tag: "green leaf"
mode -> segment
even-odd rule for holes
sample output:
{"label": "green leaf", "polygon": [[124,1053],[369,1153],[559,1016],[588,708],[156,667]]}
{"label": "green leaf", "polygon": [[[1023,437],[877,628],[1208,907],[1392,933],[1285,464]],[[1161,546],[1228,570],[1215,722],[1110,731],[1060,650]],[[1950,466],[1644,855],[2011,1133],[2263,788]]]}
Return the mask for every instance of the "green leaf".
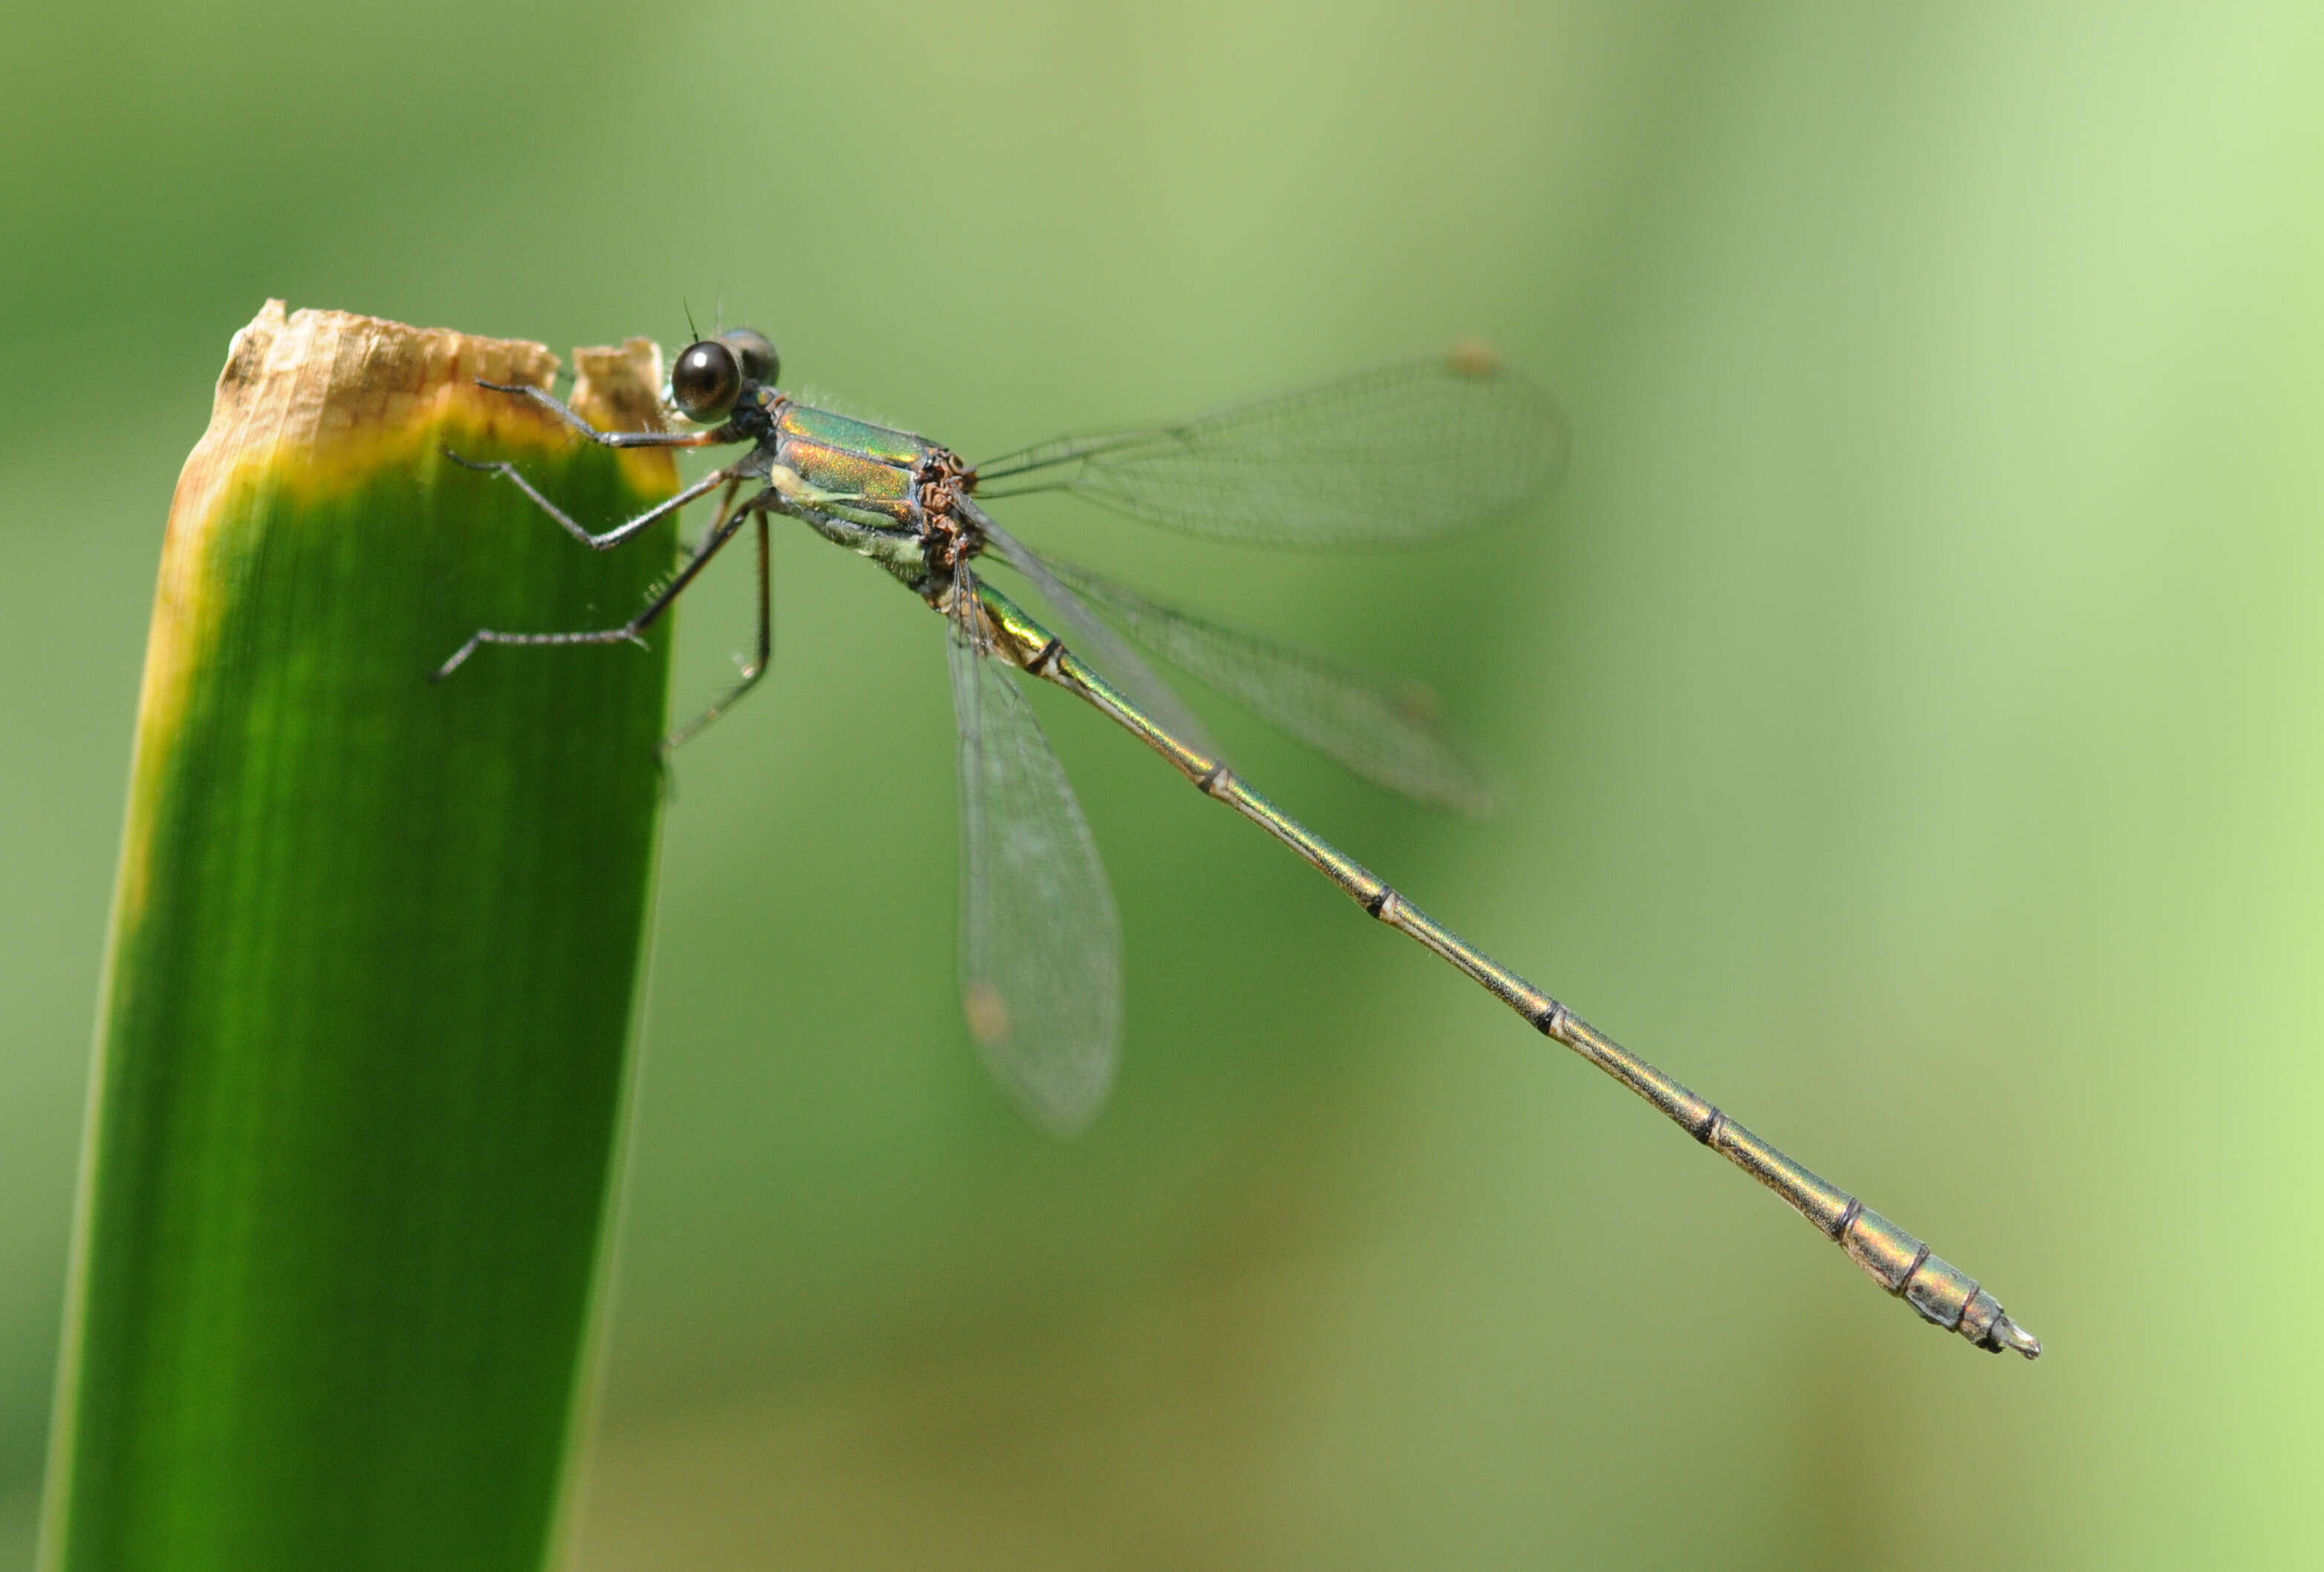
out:
{"label": "green leaf", "polygon": [[[426,677],[475,628],[579,630],[623,621],[673,559],[670,525],[607,555],[585,550],[503,480],[454,466],[438,450],[516,460],[538,486],[598,529],[671,492],[668,455],[607,453],[475,378],[546,384],[557,363],[542,348],[271,304],[234,342],[209,430],[189,461],[171,514],[146,668],[104,1001],[42,1563],[49,1568],[536,1568],[550,1550],[591,1336],[652,876],[668,648],[485,648],[441,686]],[[643,425],[656,411],[657,352],[636,340],[622,351],[582,351],[576,403],[603,425]]]}

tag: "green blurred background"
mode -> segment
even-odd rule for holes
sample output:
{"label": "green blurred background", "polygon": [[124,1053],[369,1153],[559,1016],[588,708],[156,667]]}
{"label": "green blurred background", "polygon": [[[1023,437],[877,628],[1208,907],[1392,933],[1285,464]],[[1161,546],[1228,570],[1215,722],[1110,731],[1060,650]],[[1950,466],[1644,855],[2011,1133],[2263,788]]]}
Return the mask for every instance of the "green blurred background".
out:
{"label": "green blurred background", "polygon": [[[1277,559],[1159,536],[1064,503],[1018,508],[1021,533],[1284,636],[1434,682],[1508,804],[1482,824],[1415,811],[1223,712],[1216,725],[1250,777],[1437,913],[1987,1281],[2052,1350],[2031,1368],[1926,1330],[1775,1203],[1395,936],[1097,719],[1040,700],[1112,869],[1130,961],[1127,1067],[1110,1113],[1073,1145],[1038,1137],[982,1079],[953,1000],[952,743],[939,624],[872,569],[795,531],[778,544],[779,666],[761,697],[687,753],[671,819],[582,1567],[2310,1565],[2324,1552],[2317,1316],[2324,628],[2324,14],[2309,0],[2221,5],[1045,5],[52,7],[17,3],[0,78],[0,1567],[29,1557],[98,964],[160,525],[230,336],[268,296],[551,343],[686,336],[683,304],[768,329],[796,386],[981,454],[1078,426],[1167,415],[1481,334],[1561,391],[1578,432],[1567,488],[1528,525],[1425,556]],[[748,633],[747,574],[731,568],[687,604],[678,703],[706,694]]]}

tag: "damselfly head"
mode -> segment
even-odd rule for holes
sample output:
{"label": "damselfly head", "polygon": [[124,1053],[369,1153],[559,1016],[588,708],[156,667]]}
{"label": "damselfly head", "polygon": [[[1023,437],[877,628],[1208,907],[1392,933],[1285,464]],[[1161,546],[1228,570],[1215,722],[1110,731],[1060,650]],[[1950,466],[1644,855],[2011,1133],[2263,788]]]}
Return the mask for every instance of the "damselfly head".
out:
{"label": "damselfly head", "polygon": [[738,356],[745,377],[754,383],[770,386],[779,381],[779,361],[776,348],[763,334],[749,327],[740,327],[717,334],[718,341],[729,346]]}
{"label": "damselfly head", "polygon": [[681,353],[671,369],[669,386],[670,401],[689,420],[706,425],[722,420],[733,409],[742,390],[744,376],[742,360],[732,347],[719,339],[696,341]]}
{"label": "damselfly head", "polygon": [[670,402],[690,421],[707,425],[723,420],[733,408],[747,385],[771,385],[779,376],[779,360],[774,346],[765,336],[750,328],[737,328],[689,345],[672,366],[669,391]]}

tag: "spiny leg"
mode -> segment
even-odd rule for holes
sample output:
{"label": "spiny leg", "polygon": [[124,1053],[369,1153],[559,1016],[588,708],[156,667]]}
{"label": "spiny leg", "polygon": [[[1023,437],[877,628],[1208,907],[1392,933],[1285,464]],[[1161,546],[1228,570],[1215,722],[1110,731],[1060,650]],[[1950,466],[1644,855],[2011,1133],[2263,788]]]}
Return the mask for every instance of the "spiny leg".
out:
{"label": "spiny leg", "polygon": [[605,431],[596,427],[574,409],[545,390],[526,384],[500,384],[478,379],[476,385],[486,390],[523,397],[553,415],[590,440],[602,446],[617,448],[702,446],[734,440],[723,427],[707,432],[691,433],[659,431]]}
{"label": "spiny leg", "polygon": [[757,529],[757,640],[754,658],[742,668],[739,680],[696,717],[669,734],[662,745],[667,755],[699,734],[757,685],[770,667],[773,651],[773,627],[770,585],[769,525],[764,506],[755,508]]}
{"label": "spiny leg", "polygon": [[476,461],[467,459],[447,448],[438,448],[445,458],[468,470],[502,476],[513,483],[530,501],[577,540],[601,552],[616,547],[652,523],[678,510],[733,478],[732,467],[716,470],[659,504],[603,533],[595,535],[538,491],[509,461]]}
{"label": "spiny leg", "polygon": [[724,545],[738,531],[751,510],[733,508],[733,492],[731,488],[716,522],[683,567],[639,614],[628,622],[613,629],[566,632],[519,633],[480,628],[431,676],[430,682],[441,682],[450,676],[483,644],[548,646],[640,642],[642,632],[662,615]]}

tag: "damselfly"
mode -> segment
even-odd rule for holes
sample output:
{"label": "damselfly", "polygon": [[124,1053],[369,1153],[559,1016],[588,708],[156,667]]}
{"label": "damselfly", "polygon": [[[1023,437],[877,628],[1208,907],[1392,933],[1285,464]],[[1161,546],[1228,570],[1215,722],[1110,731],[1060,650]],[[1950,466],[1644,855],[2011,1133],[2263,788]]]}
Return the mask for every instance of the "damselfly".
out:
{"label": "damselfly", "polygon": [[[748,451],[637,517],[595,534],[536,490],[511,463],[447,458],[506,478],[583,544],[608,550],[692,501],[720,492],[716,518],[671,579],[632,620],[616,628],[571,632],[478,630],[434,675],[447,677],[484,645],[610,644],[637,639],[746,524],[756,525],[759,622],[756,653],[731,691],[669,740],[674,746],[702,729],[762,677],[771,653],[768,519],[779,513],[878,563],[945,619],[959,740],[962,868],[959,980],[970,1032],[994,1075],[1037,1124],[1066,1134],[1091,1120],[1111,1087],[1120,1031],[1120,936],[1110,889],[1085,820],[1027,701],[1003,666],[1056,685],[1133,733],[1195,785],[1283,841],[1372,915],[1413,938],[1774,1190],[1923,1318],[1987,1349],[2037,1356],[2041,1347],[1988,1293],[1914,1237],[1783,1154],[1420,911],[1374,874],[1276,808],[1229,768],[1204,732],[1111,627],[1373,780],[1454,807],[1473,804],[1480,786],[1434,726],[1388,684],[1181,613],[1081,566],[1034,554],[992,520],[984,503],[1036,491],[1073,492],[1145,521],[1219,539],[1301,547],[1426,543],[1513,513],[1545,492],[1563,466],[1569,438],[1557,405],[1537,387],[1478,348],[1373,372],[1168,426],[1060,438],[974,465],[927,439],[799,403],[778,390],[778,354],[763,335],[741,329],[692,343],[674,363],[665,400],[694,431],[601,432],[543,389],[484,384],[541,406],[595,443],[616,448],[747,445]],[[978,571],[996,560],[1020,574],[1073,637],[1071,647]]]}

